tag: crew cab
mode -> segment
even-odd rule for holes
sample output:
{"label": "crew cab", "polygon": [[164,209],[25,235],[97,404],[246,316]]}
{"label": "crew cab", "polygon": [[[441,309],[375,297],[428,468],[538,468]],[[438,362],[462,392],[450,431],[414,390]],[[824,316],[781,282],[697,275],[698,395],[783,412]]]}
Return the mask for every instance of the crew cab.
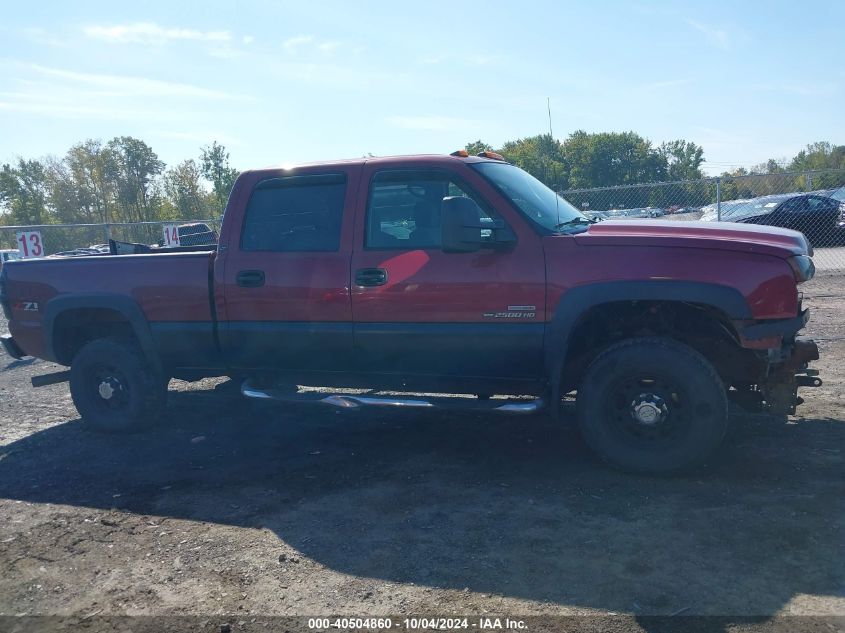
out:
{"label": "crew cab", "polygon": [[346,408],[368,406],[469,408],[496,413],[529,413],[543,409],[558,417],[563,395],[575,394],[577,422],[589,446],[609,464],[637,472],[668,472],[702,463],[723,438],[728,420],[728,399],[777,413],[794,413],[798,387],[821,384],[808,362],[819,357],[815,343],[797,336],[808,320],[797,286],[814,275],[810,245],[801,233],[779,228],[735,224],[626,220],[595,223],[532,176],[490,152],[471,157],[462,151],[447,155],[371,158],[242,172],[231,191],[217,247],[161,249],[153,253],[10,262],[1,270],[0,293],[11,332],[1,340],[11,357],[36,356],[71,368],[33,381],[39,384],[69,379],[72,398],[86,425],[104,431],[135,431],[156,421],[162,414],[169,378],[236,377],[245,397],[321,403]]}

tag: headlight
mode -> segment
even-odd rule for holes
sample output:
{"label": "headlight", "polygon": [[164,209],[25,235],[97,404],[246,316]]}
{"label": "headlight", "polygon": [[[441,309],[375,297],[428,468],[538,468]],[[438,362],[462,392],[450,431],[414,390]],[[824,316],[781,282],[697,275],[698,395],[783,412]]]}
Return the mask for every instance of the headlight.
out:
{"label": "headlight", "polygon": [[796,282],[799,283],[805,282],[813,278],[815,271],[815,266],[811,257],[806,255],[799,255],[788,258],[787,260],[793,271]]}

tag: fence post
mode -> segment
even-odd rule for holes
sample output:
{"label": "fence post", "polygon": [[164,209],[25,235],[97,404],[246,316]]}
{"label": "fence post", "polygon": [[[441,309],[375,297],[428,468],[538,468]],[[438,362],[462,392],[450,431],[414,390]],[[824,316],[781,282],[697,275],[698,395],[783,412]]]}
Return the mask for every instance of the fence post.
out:
{"label": "fence post", "polygon": [[812,174],[810,173],[806,173],[805,176],[805,182],[807,189],[807,191],[813,191]]}
{"label": "fence post", "polygon": [[716,193],[717,215],[717,220],[721,222],[721,177],[716,177]]}
{"label": "fence post", "polygon": [[106,223],[104,226],[104,229],[105,243],[109,243],[109,242],[111,238],[111,230],[110,224]]}

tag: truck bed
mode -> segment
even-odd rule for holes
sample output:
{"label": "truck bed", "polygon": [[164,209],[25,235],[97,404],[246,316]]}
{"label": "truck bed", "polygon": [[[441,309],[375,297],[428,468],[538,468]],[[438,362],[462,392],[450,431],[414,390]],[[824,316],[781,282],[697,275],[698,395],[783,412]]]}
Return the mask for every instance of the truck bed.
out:
{"label": "truck bed", "polygon": [[178,331],[185,326],[207,332],[209,343],[213,345],[213,319],[211,277],[212,251],[199,252],[126,255],[108,255],[68,258],[52,258],[11,262],[3,268],[6,302],[14,316],[10,323],[11,335],[28,349],[37,351],[45,346],[45,337],[41,330],[42,325],[50,328],[51,305],[72,303],[77,296],[82,303],[89,303],[93,296],[104,302],[131,299],[139,306],[154,338],[159,339],[164,351],[178,343]]}

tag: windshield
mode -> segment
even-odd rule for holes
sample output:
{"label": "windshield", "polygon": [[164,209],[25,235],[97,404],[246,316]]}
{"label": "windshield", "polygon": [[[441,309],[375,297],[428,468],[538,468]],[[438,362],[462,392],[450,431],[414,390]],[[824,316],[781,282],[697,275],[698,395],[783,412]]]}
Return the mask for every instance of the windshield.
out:
{"label": "windshield", "polygon": [[592,222],[575,207],[528,173],[510,164],[498,162],[477,162],[469,165],[479,172],[507,197],[529,218],[546,229],[557,232],[571,232],[584,230]]}
{"label": "windshield", "polygon": [[845,202],[845,187],[841,187],[829,193],[829,196],[841,202]]}

